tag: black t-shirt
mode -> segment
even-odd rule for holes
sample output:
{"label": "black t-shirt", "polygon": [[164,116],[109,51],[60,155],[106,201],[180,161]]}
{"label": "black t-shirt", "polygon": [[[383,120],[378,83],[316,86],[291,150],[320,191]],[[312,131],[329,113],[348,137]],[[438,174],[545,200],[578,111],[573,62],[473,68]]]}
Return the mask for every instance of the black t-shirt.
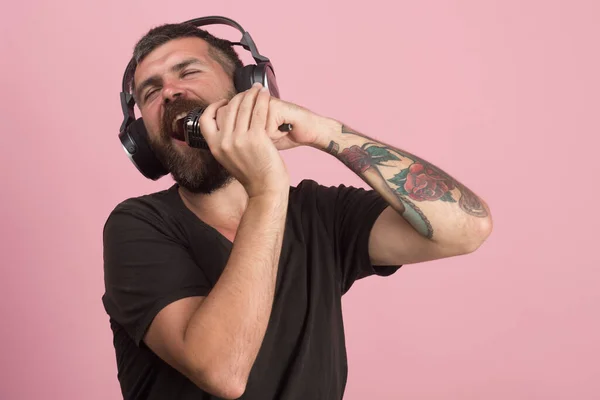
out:
{"label": "black t-shirt", "polygon": [[[400,266],[372,267],[368,252],[368,238],[374,222],[388,204],[376,191],[343,186],[324,187],[311,180],[305,180],[291,189],[272,311],[264,340],[250,374],[243,399],[277,400],[342,399],[347,377],[347,361],[340,299],[356,280],[374,274],[385,276],[393,274]],[[119,381],[125,399],[217,399],[195,386],[191,381],[157,357],[142,340],[150,324],[159,311],[170,303],[189,296],[207,296],[217,281],[228,259],[233,244],[216,230],[199,219],[182,202],[175,184],[169,190],[126,200],[117,206],[107,220],[104,231],[104,259],[105,293],[102,299],[113,333]]]}

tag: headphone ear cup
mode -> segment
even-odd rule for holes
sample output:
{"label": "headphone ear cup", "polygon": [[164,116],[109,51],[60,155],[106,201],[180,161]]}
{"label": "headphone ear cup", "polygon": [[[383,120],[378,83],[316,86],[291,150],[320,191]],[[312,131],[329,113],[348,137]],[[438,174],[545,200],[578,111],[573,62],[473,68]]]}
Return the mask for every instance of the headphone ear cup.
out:
{"label": "headphone ear cup", "polygon": [[254,76],[260,76],[260,78],[263,82],[263,86],[265,86],[269,89],[271,96],[280,99],[280,94],[273,67],[271,63],[267,62],[258,64],[254,71]]}
{"label": "headphone ear cup", "polygon": [[142,118],[138,118],[123,132],[119,133],[119,137],[124,148],[131,161],[144,176],[149,179],[156,180],[169,173],[168,171],[158,158],[151,147],[146,129]]}
{"label": "headphone ear cup", "polygon": [[252,64],[236,69],[234,76],[234,83],[236,91],[239,93],[243,92],[251,88],[254,83],[254,70],[256,65]]}
{"label": "headphone ear cup", "polygon": [[263,86],[268,88],[272,97],[280,98],[279,91],[273,68],[270,62],[263,63],[260,63],[256,65],[253,64],[245,66],[236,70],[234,78],[234,84],[238,93],[245,91],[251,88],[254,83],[259,82]]}

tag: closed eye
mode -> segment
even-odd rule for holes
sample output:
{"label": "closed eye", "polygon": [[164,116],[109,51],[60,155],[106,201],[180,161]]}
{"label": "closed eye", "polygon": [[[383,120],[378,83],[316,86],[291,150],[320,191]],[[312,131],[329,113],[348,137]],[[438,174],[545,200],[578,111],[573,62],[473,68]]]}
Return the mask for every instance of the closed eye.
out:
{"label": "closed eye", "polygon": [[193,70],[191,71],[187,71],[182,74],[182,77],[184,77],[195,74],[201,72],[197,70]]}
{"label": "closed eye", "polygon": [[147,91],[144,97],[144,101],[147,101],[152,95],[158,91],[158,88],[154,88]]}

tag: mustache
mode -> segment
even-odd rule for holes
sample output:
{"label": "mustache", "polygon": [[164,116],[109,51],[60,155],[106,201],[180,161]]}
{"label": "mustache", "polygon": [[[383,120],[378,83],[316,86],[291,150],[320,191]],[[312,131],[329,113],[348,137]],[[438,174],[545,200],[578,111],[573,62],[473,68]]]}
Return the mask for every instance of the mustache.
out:
{"label": "mustache", "polygon": [[203,101],[197,100],[178,98],[164,106],[164,113],[162,119],[162,134],[166,137],[170,137],[174,134],[172,126],[174,119],[179,115],[183,113],[188,113],[196,108],[206,108],[209,104]]}

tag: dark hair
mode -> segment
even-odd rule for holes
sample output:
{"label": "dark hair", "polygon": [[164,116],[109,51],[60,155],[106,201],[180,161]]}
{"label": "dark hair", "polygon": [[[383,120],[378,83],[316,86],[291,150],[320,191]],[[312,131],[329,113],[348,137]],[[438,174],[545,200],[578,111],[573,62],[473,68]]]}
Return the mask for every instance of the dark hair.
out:
{"label": "dark hair", "polygon": [[133,57],[135,63],[126,81],[129,89],[133,94],[134,88],[134,84],[133,79],[135,70],[138,64],[149,54],[158,47],[172,40],[181,38],[192,37],[196,37],[205,40],[209,46],[209,55],[222,66],[225,71],[229,76],[233,77],[234,72],[237,68],[241,68],[243,64],[238,54],[234,50],[230,41],[218,38],[203,30],[191,24],[181,23],[175,24],[166,24],[153,28],[137,42],[134,48]]}

